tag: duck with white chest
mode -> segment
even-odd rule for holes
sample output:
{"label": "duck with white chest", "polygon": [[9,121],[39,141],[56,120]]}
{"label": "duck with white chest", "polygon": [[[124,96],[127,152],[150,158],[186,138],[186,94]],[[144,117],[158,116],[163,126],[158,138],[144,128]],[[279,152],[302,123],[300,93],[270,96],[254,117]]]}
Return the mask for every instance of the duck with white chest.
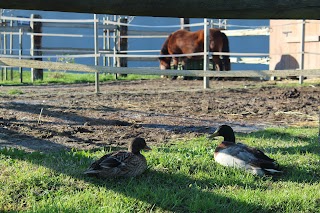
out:
{"label": "duck with white chest", "polygon": [[235,135],[233,130],[230,126],[226,125],[221,125],[215,132],[211,137],[221,136],[224,138],[223,142],[219,144],[215,150],[214,154],[214,158],[216,162],[224,166],[231,167],[240,168],[257,175],[261,176],[268,175],[273,175],[283,172],[279,170],[279,166],[275,160],[269,157],[262,151],[256,148],[248,146],[244,144],[240,143],[236,143],[235,139]]}

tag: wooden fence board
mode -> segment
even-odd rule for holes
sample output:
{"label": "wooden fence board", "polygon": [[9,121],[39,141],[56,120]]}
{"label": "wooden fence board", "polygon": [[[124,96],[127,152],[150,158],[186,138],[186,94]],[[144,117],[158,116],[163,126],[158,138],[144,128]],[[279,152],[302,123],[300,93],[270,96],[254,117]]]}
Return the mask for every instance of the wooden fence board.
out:
{"label": "wooden fence board", "polygon": [[192,70],[159,70],[161,69],[150,67],[152,68],[124,67],[112,67],[96,66],[79,64],[71,63],[64,63],[43,61],[27,60],[22,59],[4,58],[0,58],[0,66],[11,66],[16,67],[35,68],[40,69],[61,70],[66,71],[87,72],[96,73],[94,72],[105,73],[134,74],[149,75],[168,75],[191,76],[204,77],[202,76],[211,77],[267,77],[276,76],[280,77],[295,76],[320,76],[320,69],[302,70],[267,70],[257,71],[253,70],[237,71],[224,71],[218,72],[214,71]]}
{"label": "wooden fence board", "polygon": [[75,12],[103,14],[131,15],[136,16],[155,16],[162,17],[211,18],[244,19],[279,19],[283,18],[292,19],[320,19],[320,0],[293,0],[289,1],[273,0],[266,1],[264,0],[243,0],[239,1],[229,0],[184,0],[180,1],[164,0],[159,1],[145,0],[101,0],[97,1],[87,0],[68,0],[66,4],[66,0],[34,0],[30,1],[22,0],[0,0],[0,8],[13,9],[39,10],[52,11]]}

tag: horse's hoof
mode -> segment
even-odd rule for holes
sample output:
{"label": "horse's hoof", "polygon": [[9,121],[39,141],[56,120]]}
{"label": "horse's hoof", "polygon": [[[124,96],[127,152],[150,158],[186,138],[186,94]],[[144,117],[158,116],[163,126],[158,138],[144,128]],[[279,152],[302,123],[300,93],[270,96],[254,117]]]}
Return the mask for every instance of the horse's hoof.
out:
{"label": "horse's hoof", "polygon": [[177,76],[173,76],[172,78],[171,76],[171,80],[176,80],[177,78]]}
{"label": "horse's hoof", "polygon": [[193,80],[192,77],[187,76],[183,76],[183,78],[181,79],[186,80]]}

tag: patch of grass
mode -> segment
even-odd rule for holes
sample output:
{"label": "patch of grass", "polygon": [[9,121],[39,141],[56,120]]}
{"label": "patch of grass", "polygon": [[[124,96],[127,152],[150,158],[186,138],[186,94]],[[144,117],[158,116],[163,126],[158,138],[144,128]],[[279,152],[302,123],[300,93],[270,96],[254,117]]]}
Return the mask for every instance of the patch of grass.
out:
{"label": "patch of grass", "polygon": [[287,80],[277,81],[276,84],[277,86],[282,87],[298,87],[307,86],[307,87],[311,86],[316,87],[316,86],[320,86],[320,78],[311,78],[309,79],[305,79],[303,82],[303,84],[299,84],[299,80]]}
{"label": "patch of grass", "polygon": [[19,89],[10,89],[7,93],[10,95],[16,95],[23,94],[23,91]]}
{"label": "patch of grass", "polygon": [[318,141],[316,128],[274,128],[248,134],[237,134],[239,141],[261,148],[269,155],[279,161],[285,173],[277,178],[266,177],[260,178],[240,170],[230,168],[226,168],[215,163],[213,157],[214,150],[220,140],[211,141],[204,137],[195,138],[191,140],[173,142],[154,147],[152,151],[143,153],[148,160],[149,168],[142,176],[135,178],[123,178],[104,180],[86,177],[82,173],[92,161],[107,153],[103,149],[94,152],[86,151],[64,151],[49,153],[28,153],[22,150],[12,149],[0,149],[0,209],[4,211],[49,212],[318,212],[320,207],[320,149]]}
{"label": "patch of grass", "polygon": [[[32,84],[36,85],[57,84],[63,84],[86,83],[95,83],[95,74],[91,73],[76,73],[64,72],[60,72],[44,71],[44,80],[38,80],[32,83],[31,80],[31,75],[30,71],[23,71],[23,83],[20,83],[20,75],[18,71],[14,70],[13,73],[13,80],[1,81],[0,82],[1,85],[15,85]],[[148,75],[142,75],[128,74],[127,77],[119,77],[118,80],[130,80],[151,79],[155,79],[160,78],[160,76]],[[99,82],[105,82],[115,80],[115,75],[111,74],[99,74]]]}

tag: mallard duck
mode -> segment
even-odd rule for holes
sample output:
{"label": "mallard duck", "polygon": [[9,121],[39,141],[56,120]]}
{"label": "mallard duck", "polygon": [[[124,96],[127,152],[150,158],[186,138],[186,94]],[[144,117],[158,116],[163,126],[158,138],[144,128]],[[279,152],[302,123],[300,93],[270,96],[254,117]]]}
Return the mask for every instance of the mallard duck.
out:
{"label": "mallard duck", "polygon": [[85,174],[102,178],[115,177],[123,176],[124,177],[133,177],[142,174],[147,168],[147,162],[144,156],[139,152],[142,150],[151,150],[151,148],[147,146],[145,140],[139,137],[129,143],[128,151],[119,151],[113,152],[103,156],[98,160],[92,163],[88,170],[83,173]]}
{"label": "mallard duck", "polygon": [[214,153],[214,158],[216,162],[224,166],[234,167],[243,169],[259,176],[277,174],[282,172],[279,170],[277,162],[266,155],[260,150],[256,148],[248,146],[244,144],[235,142],[235,135],[233,130],[230,126],[226,125],[222,125],[213,133],[212,137],[219,136],[224,137],[224,141],[218,145]]}

